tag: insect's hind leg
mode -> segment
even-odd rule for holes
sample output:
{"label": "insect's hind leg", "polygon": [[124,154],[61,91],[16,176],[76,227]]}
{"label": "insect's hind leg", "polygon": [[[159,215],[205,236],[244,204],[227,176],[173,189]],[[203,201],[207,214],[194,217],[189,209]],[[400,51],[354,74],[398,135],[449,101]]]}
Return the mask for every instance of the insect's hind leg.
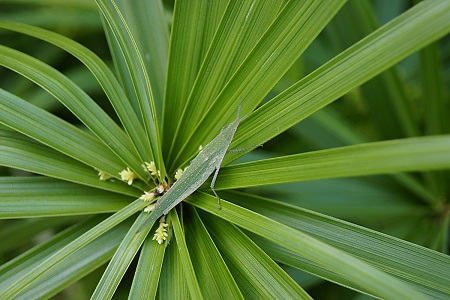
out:
{"label": "insect's hind leg", "polygon": [[220,167],[216,168],[213,178],[211,182],[211,186],[210,184],[211,189],[218,200],[219,211],[220,210],[222,209],[219,196],[218,195],[214,189],[215,183],[217,179],[218,174],[220,169]]}
{"label": "insect's hind leg", "polygon": [[231,149],[227,150],[227,153],[230,153],[243,152],[250,149],[257,147],[262,147],[263,145],[261,144],[257,144],[259,145],[253,145],[248,147],[240,148]]}

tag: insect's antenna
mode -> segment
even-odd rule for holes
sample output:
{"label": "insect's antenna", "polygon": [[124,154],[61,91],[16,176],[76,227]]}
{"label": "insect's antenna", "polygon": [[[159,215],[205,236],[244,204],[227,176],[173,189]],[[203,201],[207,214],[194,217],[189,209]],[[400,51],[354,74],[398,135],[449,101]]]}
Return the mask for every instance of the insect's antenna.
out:
{"label": "insect's antenna", "polygon": [[238,118],[240,123],[241,122],[249,116],[251,112],[250,112],[241,118],[240,117],[241,111],[243,100],[242,95],[240,98],[240,103],[238,107],[237,116],[237,120]]}
{"label": "insect's antenna", "polygon": [[241,118],[240,117],[241,110],[243,101],[242,95],[240,98],[240,102],[237,110],[237,119]]}

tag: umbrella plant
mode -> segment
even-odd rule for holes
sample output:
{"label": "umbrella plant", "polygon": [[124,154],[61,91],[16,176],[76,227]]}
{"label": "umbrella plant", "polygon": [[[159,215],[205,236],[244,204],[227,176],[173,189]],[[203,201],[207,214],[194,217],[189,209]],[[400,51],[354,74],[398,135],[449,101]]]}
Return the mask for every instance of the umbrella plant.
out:
{"label": "umbrella plant", "polygon": [[0,195],[1,239],[0,293],[3,299],[49,298],[63,291],[65,297],[105,299],[117,298],[298,299],[371,296],[389,299],[449,298],[450,294],[450,266],[448,238],[450,181],[450,98],[448,94],[450,1],[426,0],[414,5],[364,1],[325,0],[285,1],[151,1],[95,0],[30,3],[30,8],[5,1],[0,18],[0,125]]}

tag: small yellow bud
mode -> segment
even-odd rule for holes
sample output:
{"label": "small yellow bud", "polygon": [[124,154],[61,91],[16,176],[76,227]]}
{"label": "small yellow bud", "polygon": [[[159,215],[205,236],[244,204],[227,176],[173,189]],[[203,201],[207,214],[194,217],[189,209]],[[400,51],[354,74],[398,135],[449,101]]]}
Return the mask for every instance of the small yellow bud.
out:
{"label": "small yellow bud", "polygon": [[202,147],[204,146],[200,145],[199,144],[198,151],[200,151],[204,148]]}
{"label": "small yellow bud", "polygon": [[136,175],[128,166],[127,169],[122,170],[119,174],[120,175],[122,180],[125,181],[127,181],[128,185],[130,185],[134,182],[132,181],[138,177]]}
{"label": "small yellow bud", "polygon": [[154,199],[155,197],[155,193],[150,191],[151,192],[144,192],[144,194],[138,199],[145,201],[150,201]]}
{"label": "small yellow bud", "polygon": [[158,175],[157,174],[158,170],[157,172],[156,166],[154,162],[154,161],[149,162],[151,163],[145,162],[143,166],[145,171],[149,172],[152,176]]}
{"label": "small yellow bud", "polygon": [[176,171],[175,178],[176,179],[178,180],[188,168],[189,166],[185,168],[184,167],[184,171],[183,169],[179,169]]}
{"label": "small yellow bud", "polygon": [[154,235],[153,240],[155,240],[159,243],[157,244],[162,244],[166,239],[168,236],[167,229],[165,228],[169,226],[169,225],[165,223],[161,219],[159,227],[156,230]]}
{"label": "small yellow bud", "polygon": [[165,185],[163,184],[159,184],[156,188],[156,194],[159,195],[160,195],[164,194],[165,190]]}
{"label": "small yellow bud", "polygon": [[152,212],[155,208],[156,207],[156,203],[149,205],[144,209],[144,212],[148,213]]}
{"label": "small yellow bud", "polygon": [[99,178],[101,181],[105,181],[113,177],[112,175],[104,171],[101,171],[101,169],[98,173]]}
{"label": "small yellow bud", "polygon": [[176,178],[177,180],[181,177],[184,172],[182,169],[178,169],[176,172],[175,176],[175,180]]}

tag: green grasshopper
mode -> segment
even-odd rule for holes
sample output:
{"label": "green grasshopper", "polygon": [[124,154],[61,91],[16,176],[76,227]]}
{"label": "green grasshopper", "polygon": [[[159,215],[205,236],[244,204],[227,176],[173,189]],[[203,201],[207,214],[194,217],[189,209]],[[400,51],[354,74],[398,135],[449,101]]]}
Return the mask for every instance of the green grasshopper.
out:
{"label": "green grasshopper", "polygon": [[220,166],[236,131],[241,121],[240,117],[241,103],[238,108],[237,116],[236,120],[221,129],[221,132],[210,142],[205,146],[191,162],[189,166],[182,175],[163,196],[159,199],[155,208],[151,213],[149,218],[143,223],[138,232],[143,230],[147,226],[154,223],[161,215],[167,215],[169,211],[203,185],[212,173],[215,172],[210,186],[214,194],[218,199],[220,209],[220,199],[214,189],[214,186],[219,172]]}

